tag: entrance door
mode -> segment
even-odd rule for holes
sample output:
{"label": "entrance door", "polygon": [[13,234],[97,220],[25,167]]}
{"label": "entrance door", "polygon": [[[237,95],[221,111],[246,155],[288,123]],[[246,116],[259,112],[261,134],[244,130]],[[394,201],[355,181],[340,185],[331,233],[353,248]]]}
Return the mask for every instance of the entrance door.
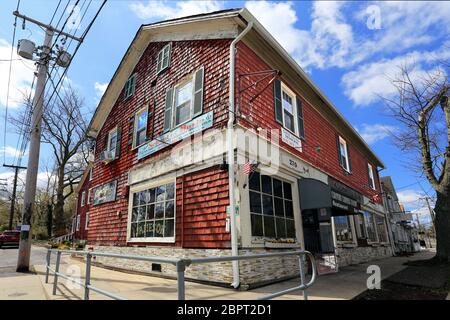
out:
{"label": "entrance door", "polygon": [[303,229],[305,245],[305,250],[309,251],[314,254],[316,253],[320,253],[321,251],[320,229],[318,219],[318,209],[309,209],[307,210],[303,210],[302,213]]}

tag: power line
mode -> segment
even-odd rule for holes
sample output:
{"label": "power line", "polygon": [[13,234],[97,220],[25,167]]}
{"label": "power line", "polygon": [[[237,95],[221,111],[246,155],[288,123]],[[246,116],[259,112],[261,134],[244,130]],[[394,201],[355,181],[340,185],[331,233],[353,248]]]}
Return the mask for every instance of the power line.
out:
{"label": "power line", "polygon": [[[15,43],[16,30],[17,24],[17,17],[16,15],[14,22],[14,24],[11,48],[10,59],[9,72],[8,77],[7,92],[5,108],[4,130],[3,149],[3,156],[4,160],[3,163],[5,163],[6,159],[6,134],[7,130],[6,130],[8,114],[9,97],[10,91],[10,85],[12,69],[12,62]],[[18,11],[20,6],[20,0],[18,0],[17,5],[16,11]]]}

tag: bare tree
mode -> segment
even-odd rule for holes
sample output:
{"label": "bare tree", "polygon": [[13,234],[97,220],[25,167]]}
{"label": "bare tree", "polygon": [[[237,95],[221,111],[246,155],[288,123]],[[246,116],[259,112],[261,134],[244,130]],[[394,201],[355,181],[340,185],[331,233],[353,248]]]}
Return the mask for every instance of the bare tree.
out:
{"label": "bare tree", "polygon": [[[54,191],[55,198],[53,204],[53,220],[55,228],[55,237],[64,234],[67,230],[67,223],[64,212],[64,208],[65,202],[74,192],[75,187],[82,175],[88,161],[89,151],[88,140],[86,132],[88,122],[82,112],[84,104],[84,102],[80,95],[72,87],[68,86],[63,89],[50,104],[46,103],[43,119],[42,136],[41,141],[50,145],[53,153],[54,163],[55,186]],[[11,119],[12,124],[19,128],[27,121],[27,114],[25,112]],[[25,104],[26,105],[31,103],[26,97]]]}
{"label": "bare tree", "polygon": [[[416,155],[421,172],[426,178],[436,193],[435,214],[435,223],[437,246],[436,261],[450,262],[450,103],[448,98],[450,87],[448,79],[449,64],[438,60],[434,69],[427,73],[420,72],[413,66],[399,66],[399,75],[391,79],[391,83],[396,89],[396,94],[394,98],[384,98],[391,114],[400,123],[400,130],[394,136],[396,145],[403,151]],[[411,163],[412,168],[416,165]]]}

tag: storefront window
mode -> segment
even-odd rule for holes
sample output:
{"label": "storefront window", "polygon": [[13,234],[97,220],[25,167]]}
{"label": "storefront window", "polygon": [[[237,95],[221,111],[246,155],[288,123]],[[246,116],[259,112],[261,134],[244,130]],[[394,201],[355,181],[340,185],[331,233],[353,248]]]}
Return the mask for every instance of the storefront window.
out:
{"label": "storefront window", "polygon": [[364,219],[362,214],[354,215],[355,227],[358,239],[366,239],[366,232],[364,223]]}
{"label": "storefront window", "polygon": [[175,190],[174,183],[172,183],[133,193],[133,203],[131,219],[131,238],[169,238],[174,236],[175,215],[174,196]]}
{"label": "storefront window", "polygon": [[333,217],[336,235],[336,240],[339,242],[353,242],[353,237],[351,225],[350,220],[350,216],[335,216]]}
{"label": "storefront window", "polygon": [[249,190],[252,236],[266,237],[271,238],[295,238],[294,211],[293,212],[292,188],[290,183],[265,175],[261,175],[257,172],[253,172],[249,179]]}
{"label": "storefront window", "polygon": [[364,216],[367,233],[367,238],[369,242],[377,242],[378,240],[376,232],[375,222],[374,218],[374,214],[369,212],[364,212]]}
{"label": "storefront window", "polygon": [[377,231],[380,243],[381,242],[388,242],[388,238],[387,236],[384,217],[383,217],[379,215],[375,215],[376,227],[377,225]]}

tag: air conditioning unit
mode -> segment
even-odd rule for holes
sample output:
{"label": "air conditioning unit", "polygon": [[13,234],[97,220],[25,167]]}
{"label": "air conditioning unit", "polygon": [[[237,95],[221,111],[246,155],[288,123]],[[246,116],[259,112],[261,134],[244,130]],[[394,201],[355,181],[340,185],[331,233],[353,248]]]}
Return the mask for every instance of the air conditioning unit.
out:
{"label": "air conditioning unit", "polygon": [[100,156],[100,160],[104,162],[104,163],[108,163],[114,160],[115,158],[115,152],[107,151],[103,151]]}

